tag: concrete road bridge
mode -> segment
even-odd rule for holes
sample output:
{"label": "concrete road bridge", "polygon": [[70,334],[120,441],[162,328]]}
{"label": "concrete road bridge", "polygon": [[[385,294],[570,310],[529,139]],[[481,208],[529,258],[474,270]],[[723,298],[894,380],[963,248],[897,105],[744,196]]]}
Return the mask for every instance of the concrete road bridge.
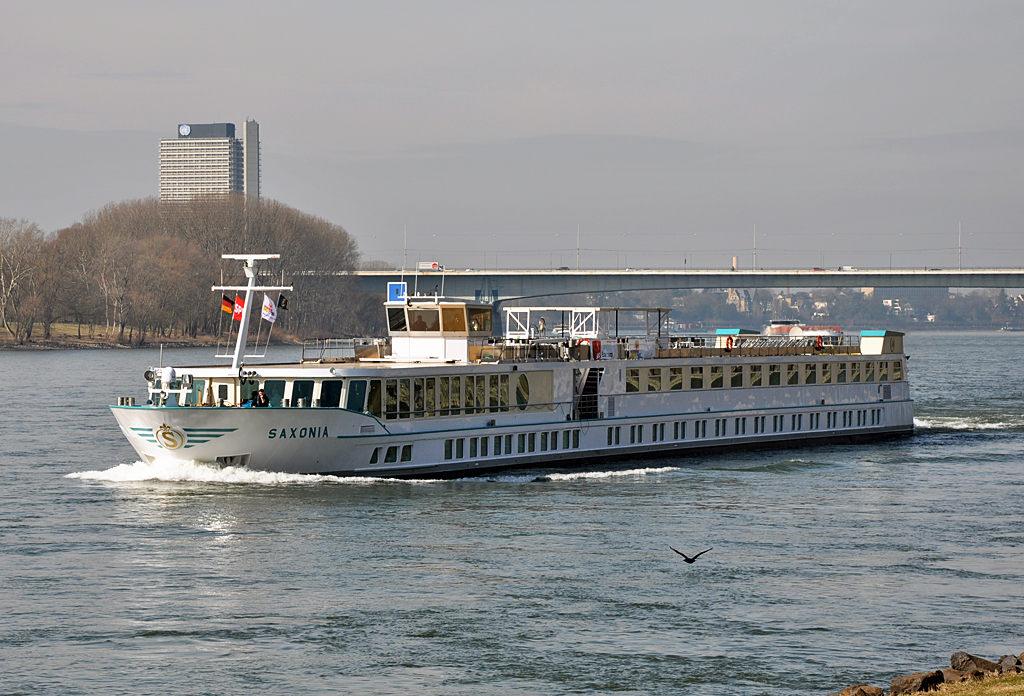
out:
{"label": "concrete road bridge", "polygon": [[723,270],[468,270],[425,271],[358,271],[360,286],[363,291],[386,292],[387,283],[406,280],[410,294],[415,289],[421,294],[442,294],[449,297],[493,302],[516,299],[583,293],[690,289],[731,288],[743,289],[774,288],[891,287],[1024,288],[1024,269],[916,270],[852,270],[771,270],[737,271]]}

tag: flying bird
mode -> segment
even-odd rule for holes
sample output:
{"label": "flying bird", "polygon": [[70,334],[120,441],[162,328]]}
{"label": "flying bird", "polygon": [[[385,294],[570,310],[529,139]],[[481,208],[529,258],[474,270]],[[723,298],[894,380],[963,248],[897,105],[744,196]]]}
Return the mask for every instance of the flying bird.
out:
{"label": "flying bird", "polygon": [[692,557],[690,557],[674,548],[670,546],[671,550],[683,557],[684,561],[689,564],[693,563],[702,555],[713,549],[713,547],[705,550],[698,553]]}

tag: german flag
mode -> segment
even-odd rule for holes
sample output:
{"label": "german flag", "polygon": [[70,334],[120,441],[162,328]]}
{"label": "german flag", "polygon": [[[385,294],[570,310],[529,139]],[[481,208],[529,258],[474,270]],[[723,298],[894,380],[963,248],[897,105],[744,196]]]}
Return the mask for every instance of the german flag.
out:
{"label": "german flag", "polygon": [[234,312],[234,303],[232,299],[227,296],[222,296],[222,311],[229,313],[229,314]]}

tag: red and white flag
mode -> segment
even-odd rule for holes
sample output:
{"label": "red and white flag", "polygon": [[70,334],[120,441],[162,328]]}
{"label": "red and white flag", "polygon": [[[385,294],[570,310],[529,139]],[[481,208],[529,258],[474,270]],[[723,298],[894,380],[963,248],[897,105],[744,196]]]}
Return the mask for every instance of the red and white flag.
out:
{"label": "red and white flag", "polygon": [[236,320],[241,321],[243,315],[244,305],[244,301],[237,295],[236,295],[234,303],[233,319]]}

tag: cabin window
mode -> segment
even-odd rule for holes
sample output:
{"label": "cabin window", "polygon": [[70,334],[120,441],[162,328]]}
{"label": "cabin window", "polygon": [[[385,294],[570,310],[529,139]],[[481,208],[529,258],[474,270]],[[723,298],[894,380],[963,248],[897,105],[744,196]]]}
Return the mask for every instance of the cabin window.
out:
{"label": "cabin window", "polygon": [[558,448],[558,431],[554,431],[550,433],[550,440],[549,438],[550,445],[550,449],[555,452]]}
{"label": "cabin window", "polygon": [[669,390],[682,390],[683,384],[683,368],[679,367],[671,367],[669,370]]}
{"label": "cabin window", "polygon": [[875,382],[875,362],[866,362],[864,368],[864,382]]}
{"label": "cabin window", "polygon": [[825,363],[821,365],[821,372],[822,376],[821,381],[822,384],[832,384],[832,367],[831,363]]}
{"label": "cabin window", "polygon": [[382,415],[381,402],[382,392],[380,379],[370,380],[369,387],[369,392],[366,407],[366,411],[372,415],[378,418]]}
{"label": "cabin window", "polygon": [[436,387],[435,389],[436,378],[432,377],[425,378],[425,408],[427,417],[433,417],[435,414],[435,403]]}
{"label": "cabin window", "polygon": [[518,434],[518,453],[524,453],[526,449],[526,438],[525,434]]}
{"label": "cabin window", "polygon": [[898,381],[902,380],[902,365],[901,361],[893,361],[893,380]]}
{"label": "cabin window", "polygon": [[321,383],[320,403],[321,407],[328,408],[337,408],[340,406],[343,380],[326,380]]}
{"label": "cabin window", "polygon": [[[613,444],[613,428],[608,426],[607,431],[607,445],[610,446]],[[542,438],[542,449],[544,442]]]}
{"label": "cabin window", "polygon": [[305,407],[310,407],[312,403],[313,388],[314,382],[311,380],[297,380],[293,382],[292,397],[292,406],[300,406],[300,398]]}
{"label": "cabin window", "polygon": [[614,429],[614,445],[620,445],[621,431],[620,426],[616,426]]}
{"label": "cabin window", "polygon": [[536,433],[532,432],[528,434],[528,451],[532,453],[536,448]]}
{"label": "cabin window", "polygon": [[626,370],[626,392],[639,392],[640,384],[640,372],[639,368],[630,368]]}
{"label": "cabin window", "polygon": [[387,379],[385,382],[385,414],[387,419],[393,419],[397,418],[398,406],[398,379]]}
{"label": "cabin window", "polygon": [[476,395],[477,413],[483,413],[486,405],[486,383],[487,377],[483,375],[478,375],[476,378],[476,388],[475,386]]}
{"label": "cabin window", "polygon": [[710,378],[710,388],[714,389],[723,387],[723,366],[711,366],[710,371],[711,371]]}
{"label": "cabin window", "polygon": [[490,375],[488,378],[488,404],[490,412],[493,413],[498,412],[499,398],[499,375]]}
{"label": "cabin window", "polygon": [[456,440],[456,458],[459,459],[464,458],[465,440],[464,438],[460,438]]}
{"label": "cabin window", "polygon": [[503,374],[499,376],[499,407],[502,412],[509,412],[509,374]]}
{"label": "cabin window", "polygon": [[440,332],[440,316],[437,309],[416,309],[410,308],[407,310],[409,323],[409,330],[416,332]]}
{"label": "cabin window", "polygon": [[[546,431],[541,433],[540,442],[540,451],[543,452],[547,451],[548,447],[548,434]],[[609,430],[609,441],[610,439],[610,428]]]}
{"label": "cabin window", "polygon": [[409,418],[411,403],[411,379],[407,378],[399,379],[399,418]]}
{"label": "cabin window", "polygon": [[[374,448],[369,461],[370,464],[377,464],[379,461],[379,456],[380,448]],[[446,448],[446,459],[451,459],[451,439],[445,442]]]}
{"label": "cabin window", "polygon": [[781,385],[781,365],[769,365],[769,369],[768,382],[769,386],[777,386]]}
{"label": "cabin window", "polygon": [[282,406],[286,384],[284,380],[266,380],[263,384],[263,388],[268,398],[269,405],[273,407],[278,407]]}
{"label": "cabin window", "polygon": [[443,307],[441,310],[443,331],[448,332],[466,332],[466,320],[464,307]]}
{"label": "cabin window", "polygon": [[806,364],[805,367],[805,384],[817,384],[817,364]]}
{"label": "cabin window", "polygon": [[479,455],[477,454],[478,446],[478,438],[474,437],[469,439],[469,458],[475,458]]}
{"label": "cabin window", "polygon": [[731,367],[731,387],[743,387],[743,366],[739,365]]}
{"label": "cabin window", "polygon": [[878,382],[888,381],[888,361],[882,361],[878,363]]}
{"label": "cabin window", "polygon": [[758,387],[762,386],[762,365],[751,365],[749,369],[749,386],[754,387]]}
{"label": "cabin window", "polygon": [[703,367],[691,367],[691,381],[690,388],[693,390],[703,389]]}
{"label": "cabin window", "polygon": [[495,456],[498,456],[502,454],[502,436],[494,436],[494,446],[493,451]]}
{"label": "cabin window", "polygon": [[480,456],[485,458],[488,454],[488,443],[489,439],[486,437],[482,437],[480,440]]}
{"label": "cabin window", "polygon": [[397,461],[398,453],[398,446],[389,446],[386,451],[384,463],[394,463]]}
{"label": "cabin window", "polygon": [[861,367],[860,363],[850,363],[850,383],[860,383],[860,371]]}
{"label": "cabin window", "polygon": [[459,415],[462,403],[461,382],[461,377],[451,377],[450,399],[451,415]]}
{"label": "cabin window", "polygon": [[647,381],[647,391],[660,391],[662,382],[661,377],[661,368],[651,368],[648,370]]}
{"label": "cabin window", "polygon": [[492,312],[490,308],[485,307],[483,308],[467,308],[467,312],[469,324],[469,330],[472,332],[486,332],[489,336],[492,331]]}
{"label": "cabin window", "polygon": [[475,391],[474,386],[476,377],[472,375],[465,377],[466,385],[466,390],[464,404],[466,408],[465,414],[469,415],[474,414],[475,400]]}
{"label": "cabin window", "polygon": [[562,449],[569,449],[569,440],[570,436],[568,430],[564,431],[563,432]]}
{"label": "cabin window", "polygon": [[836,382],[839,383],[846,383],[847,379],[847,363],[838,363],[837,367]]}
{"label": "cabin window", "polygon": [[229,385],[225,384],[218,384],[218,399],[221,401],[227,401],[229,397]]}
{"label": "cabin window", "polygon": [[404,308],[389,307],[387,310],[388,317],[389,331],[394,332],[403,332],[407,330]]}
{"label": "cabin window", "polygon": [[364,406],[366,393],[366,380],[350,380],[346,398],[346,409],[354,411],[361,412]]}
{"label": "cabin window", "polygon": [[630,427],[630,444],[635,444],[636,442],[636,426],[634,425]]}
{"label": "cabin window", "polygon": [[521,411],[525,411],[529,402],[530,388],[528,377],[524,374],[520,374],[517,384],[516,397],[517,405]]}
{"label": "cabin window", "polygon": [[787,385],[799,385],[799,376],[798,365],[794,364],[787,364],[787,379],[786,381]]}
{"label": "cabin window", "polygon": [[413,378],[413,413],[414,417],[424,417],[424,392],[425,388],[424,383],[424,378]]}
{"label": "cabin window", "polygon": [[448,377],[440,377],[438,380],[438,406],[441,417],[450,415],[449,404],[450,404],[449,393],[449,385],[450,381]]}
{"label": "cabin window", "polygon": [[577,429],[572,431],[573,435],[572,434],[573,442],[573,448],[580,448],[580,430]]}
{"label": "cabin window", "polygon": [[505,454],[512,454],[512,435],[510,434],[505,436],[504,444]]}
{"label": "cabin window", "polygon": [[403,445],[402,448],[400,462],[407,462],[412,460],[412,445]]}

